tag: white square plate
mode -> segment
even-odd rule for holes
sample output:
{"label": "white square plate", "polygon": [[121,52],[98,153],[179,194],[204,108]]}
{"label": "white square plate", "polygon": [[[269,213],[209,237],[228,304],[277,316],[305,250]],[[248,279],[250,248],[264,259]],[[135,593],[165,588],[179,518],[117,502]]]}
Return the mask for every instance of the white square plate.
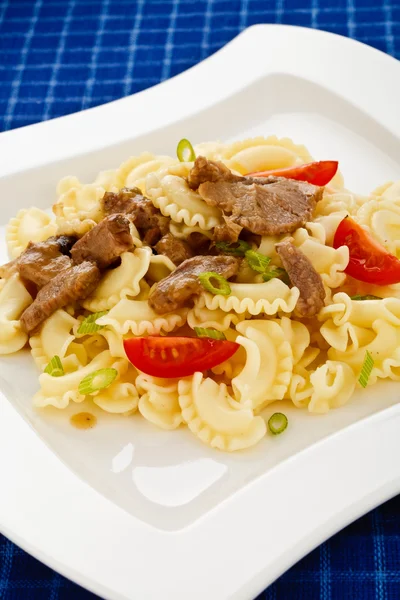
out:
{"label": "white square plate", "polygon": [[[392,383],[380,384],[357,396],[345,407],[320,418],[284,405],[291,427],[282,439],[269,437],[252,450],[231,456],[204,447],[187,431],[161,432],[139,419],[126,419],[98,414],[98,427],[84,433],[71,429],[64,411],[41,414],[31,408],[31,397],[38,387],[37,374],[28,352],[0,359],[0,450],[1,464],[0,525],[2,532],[48,565],[108,599],[166,598],[199,600],[250,599],[307,552],[356,517],[400,491],[400,471],[397,458],[400,452],[400,385]],[[187,137],[195,143],[215,139],[228,140],[273,133],[303,142],[317,159],[339,159],[348,188],[364,193],[400,174],[400,64],[386,55],[351,40],[323,32],[285,26],[263,25],[248,29],[217,54],[178,77],[139,94],[85,112],[0,135],[1,204],[0,261],[5,262],[4,225],[19,208],[32,205],[50,207],[58,178],[71,173],[89,182],[99,170],[115,167],[128,156],[144,150],[173,154],[177,139]]]}

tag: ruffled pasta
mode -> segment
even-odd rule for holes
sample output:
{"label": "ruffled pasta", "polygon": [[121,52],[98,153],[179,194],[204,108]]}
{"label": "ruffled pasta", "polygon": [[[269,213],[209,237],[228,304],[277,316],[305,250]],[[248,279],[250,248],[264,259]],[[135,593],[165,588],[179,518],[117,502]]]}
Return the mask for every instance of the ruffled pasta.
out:
{"label": "ruffled pasta", "polygon": [[222,224],[222,216],[220,210],[215,207],[208,206],[198,193],[190,189],[187,182],[184,178],[189,172],[191,166],[185,163],[181,163],[178,167],[168,169],[158,173],[149,174],[146,179],[146,193],[156,207],[161,211],[164,216],[169,216],[175,223],[184,223],[186,226],[193,227],[199,226],[202,230],[208,231],[217,226]]}
{"label": "ruffled pasta", "polygon": [[[336,288],[342,285],[346,279],[346,275],[344,271],[348,264],[349,260],[349,250],[347,246],[343,246],[337,249],[331,247],[320,241],[310,236],[306,228],[300,228],[293,234],[294,243],[309,260],[315,269],[320,275],[325,288]],[[321,225],[321,229],[315,228],[314,233],[321,234],[325,237],[325,231]]]}
{"label": "ruffled pasta", "polygon": [[235,401],[229,393],[226,384],[218,384],[210,378],[203,378],[202,373],[195,373],[192,377],[180,381],[178,385],[179,397],[179,403],[182,410],[182,415],[190,430],[204,443],[214,448],[227,451],[233,451],[250,447],[258,443],[264,436],[266,432],[266,426],[264,420],[260,417],[254,416],[250,401],[242,402]]}
{"label": "ruffled pasta", "polygon": [[317,203],[316,212],[316,217],[321,216],[328,216],[336,213],[343,212],[350,215],[355,215],[359,207],[365,202],[366,198],[347,191],[329,191],[325,190],[322,199]]}
{"label": "ruffled pasta", "polygon": [[56,234],[57,230],[57,225],[48,214],[36,207],[28,209],[23,209],[18,212],[16,217],[12,218],[7,225],[5,235],[9,254],[11,258],[17,258],[26,248],[29,242],[41,242]]}
{"label": "ruffled pasta", "polygon": [[290,288],[279,279],[275,278],[267,282],[256,284],[252,284],[230,283],[231,293],[229,296],[217,295],[213,295],[207,292],[202,293],[195,302],[196,309],[206,308],[212,311],[219,309],[225,312],[234,312],[240,315],[244,314],[255,315],[265,314],[266,315],[274,315],[281,311],[287,313],[291,313],[295,308],[299,295],[299,291],[297,287]]}
{"label": "ruffled pasta", "polygon": [[352,332],[353,336],[353,344],[345,350],[339,350],[332,346],[328,351],[328,356],[330,360],[345,362],[356,374],[360,373],[365,358],[366,350],[370,353],[374,362],[374,366],[368,381],[369,385],[375,383],[378,378],[389,378],[395,380],[400,380],[400,328],[391,324],[384,320],[378,318],[372,324],[370,329],[366,330],[354,327]]}
{"label": "ruffled pasta", "polygon": [[134,253],[128,252],[122,253],[120,266],[106,272],[93,294],[81,303],[88,311],[95,312],[108,310],[114,307],[121,299],[125,299],[129,297],[133,298],[141,292],[140,284],[142,279],[148,271],[152,254],[150,246],[135,249]]}
{"label": "ruffled pasta", "polygon": [[331,408],[337,408],[347,403],[354,391],[356,384],[356,377],[351,367],[344,362],[341,362],[328,360],[326,363],[316,369],[310,376],[310,382],[312,386],[312,394],[308,406],[309,412],[320,414],[328,412]]}
{"label": "ruffled pasta", "polygon": [[146,279],[150,281],[155,283],[168,276],[171,272],[175,270],[176,266],[167,256],[163,255],[155,255],[151,254],[148,269],[146,273]]}
{"label": "ruffled pasta", "polygon": [[367,227],[380,242],[391,253],[400,257],[400,183],[391,185],[378,199],[373,199],[367,202],[360,207],[356,214],[356,218],[359,223]]}
{"label": "ruffled pasta", "polygon": [[235,325],[244,319],[244,315],[239,315],[234,312],[226,312],[221,309],[210,310],[205,307],[196,306],[192,309],[188,311],[187,318],[187,324],[193,329],[196,327],[211,328],[223,332],[229,329],[231,325]]}
{"label": "ruffled pasta", "polygon": [[148,152],[145,152],[140,155],[131,157],[120,166],[116,171],[113,183],[117,188],[128,187],[138,187],[144,194],[145,190],[145,182],[147,175],[169,167],[180,162],[176,159],[162,155],[156,156]]}
{"label": "ruffled pasta", "polygon": [[79,326],[79,321],[70,315],[65,311],[60,309],[51,315],[44,323],[39,333],[31,337],[29,341],[31,348],[31,353],[36,364],[42,372],[54,356],[59,356],[61,359],[65,357],[69,348],[75,337],[73,332],[73,328]]}
{"label": "ruffled pasta", "polygon": [[19,274],[15,274],[6,280],[0,280],[0,355],[10,354],[18,351],[24,347],[28,339],[27,334],[22,330],[19,319],[24,310],[31,304],[33,300],[31,296],[25,288],[18,275]]}
{"label": "ruffled pasta", "polygon": [[144,374],[140,374],[136,380],[137,387],[142,394],[139,401],[139,411],[146,420],[163,429],[170,430],[175,429],[180,426],[183,421],[181,410],[178,399],[178,380],[157,378]]}
{"label": "ruffled pasta", "polygon": [[159,315],[153,311],[146,300],[141,301],[122,299],[110,310],[108,314],[97,320],[98,324],[110,327],[117,333],[121,335],[125,335],[129,332],[136,336],[147,335],[156,335],[170,332],[184,324],[186,319],[187,309],[181,309],[173,313],[168,313],[164,315]]}
{"label": "ruffled pasta", "polygon": [[[80,403],[84,401],[85,397],[79,393],[78,389],[79,385],[83,378],[97,370],[105,368],[115,368],[120,374],[126,372],[127,366],[127,361],[117,360],[111,356],[109,352],[106,350],[94,358],[88,365],[82,367],[75,361],[71,360],[72,357],[68,357],[62,361],[65,372],[64,376],[54,377],[46,373],[42,373],[39,377],[40,390],[35,395],[33,399],[34,406],[39,407],[53,406],[60,409],[66,408],[70,402]],[[67,368],[71,364],[75,367],[72,371]]]}
{"label": "ruffled pasta", "polygon": [[235,340],[245,348],[247,356],[245,365],[241,373],[232,380],[232,385],[237,399],[242,402],[245,398],[251,398],[253,409],[260,410],[273,401],[283,399],[289,385],[293,368],[293,354],[291,346],[278,322],[257,320],[241,322],[236,328],[241,335]]}
{"label": "ruffled pasta", "polygon": [[295,144],[288,138],[282,138],[280,139],[275,136],[270,136],[266,138],[260,137],[247,139],[243,141],[235,142],[226,145],[221,154],[221,158],[226,159],[229,167],[234,169],[242,174],[246,174],[252,172],[284,168],[309,162],[313,160],[305,146]]}
{"label": "ruffled pasta", "polygon": [[[138,407],[139,395],[135,385],[136,370],[130,365],[124,374],[123,374],[107,388],[93,395],[93,402],[100,408],[106,412],[114,414],[118,414],[129,415],[135,413]],[[124,371],[125,365],[122,369]]]}
{"label": "ruffled pasta", "polygon": [[101,207],[100,201],[107,190],[103,186],[92,184],[83,184],[75,177],[66,177],[60,181],[57,190],[58,199],[53,206],[53,211],[56,216],[56,221],[60,233],[68,235],[83,235],[95,226],[104,216]]}

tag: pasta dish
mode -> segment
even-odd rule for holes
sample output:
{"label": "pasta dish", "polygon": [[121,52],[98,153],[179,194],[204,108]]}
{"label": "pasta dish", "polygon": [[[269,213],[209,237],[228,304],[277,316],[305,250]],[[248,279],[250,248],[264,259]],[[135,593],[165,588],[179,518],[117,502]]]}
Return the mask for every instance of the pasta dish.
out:
{"label": "pasta dish", "polygon": [[39,409],[50,406],[60,409],[88,399],[105,411],[129,416],[136,413],[163,430],[185,426],[204,443],[224,451],[240,450],[257,444],[265,435],[281,433],[288,426],[285,414],[275,413],[268,421],[264,409],[273,402],[287,399],[300,409],[319,414],[341,406],[350,401],[354,391],[374,384],[380,379],[400,380],[400,205],[400,182],[388,182],[364,197],[347,189],[336,160],[315,161],[304,146],[272,136],[228,143],[210,142],[192,146],[186,138],[179,142],[176,157],[145,153],[128,159],[117,169],[100,172],[94,183],[83,183],[71,175],[60,181],[52,214],[34,207],[20,210],[5,229],[10,262],[0,267],[0,355],[15,353],[28,346],[39,371],[38,388],[32,403]]}

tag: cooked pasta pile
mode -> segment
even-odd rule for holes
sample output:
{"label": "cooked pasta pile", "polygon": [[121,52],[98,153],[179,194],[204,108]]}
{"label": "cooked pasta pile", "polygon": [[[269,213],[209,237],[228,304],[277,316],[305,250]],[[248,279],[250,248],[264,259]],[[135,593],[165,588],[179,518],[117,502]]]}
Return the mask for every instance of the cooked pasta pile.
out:
{"label": "cooked pasta pile", "polygon": [[[253,446],[266,435],[266,424],[261,411],[272,402],[285,399],[312,413],[323,413],[347,403],[359,384],[358,380],[367,350],[373,358],[373,368],[368,381],[369,386],[381,378],[400,380],[400,284],[376,286],[359,282],[344,273],[349,260],[348,246],[332,247],[333,234],[346,214],[367,229],[391,254],[400,255],[400,182],[385,184],[366,198],[348,191],[339,172],[325,189],[323,198],[317,205],[314,220],[292,233],[293,243],[310,261],[322,280],[326,295],[324,306],[314,318],[300,318],[295,311],[300,291],[277,277],[265,282],[258,272],[242,266],[228,295],[213,295],[205,290],[187,307],[165,314],[156,314],[147,301],[152,286],[175,270],[175,264],[166,256],[154,254],[135,231],[133,250],[122,254],[120,265],[106,272],[94,292],[79,304],[57,310],[30,339],[21,327],[20,316],[34,300],[17,272],[0,280],[0,355],[20,351],[29,342],[33,358],[40,372],[38,390],[33,399],[34,406],[42,408],[50,405],[61,409],[86,399],[78,389],[83,378],[100,369],[116,368],[117,376],[108,387],[90,395],[91,400],[104,411],[129,415],[136,412],[162,429],[174,429],[185,424],[203,442],[218,449],[232,451]],[[18,258],[30,241],[41,242],[54,235],[71,234],[81,236],[92,229],[103,217],[100,202],[106,192],[116,192],[124,187],[137,187],[170,220],[169,229],[176,238],[186,239],[195,232],[211,238],[215,227],[224,223],[220,209],[206,204],[197,191],[189,188],[186,178],[193,165],[168,156],[155,156],[147,152],[124,162],[118,169],[100,173],[92,184],[84,184],[74,177],[66,177],[58,185],[53,218],[37,208],[20,210],[7,226],[6,235],[10,258]],[[198,372],[182,379],[163,379],[140,373],[126,358],[123,342],[127,337],[155,335],[192,335],[195,327],[211,328],[223,332],[228,340],[237,342],[241,347],[229,360],[204,373]],[[300,165],[313,160],[306,148],[289,140],[270,137],[250,139],[241,142],[201,144],[194,148],[196,154],[222,162],[237,174]],[[274,245],[286,236],[263,236],[256,250],[271,259],[271,265],[282,266]],[[102,327],[92,334],[79,334],[78,329],[88,313],[105,312],[96,320]],[[61,359],[63,375],[55,377],[44,370],[55,355]],[[361,301],[351,298],[358,294],[380,297]]]}

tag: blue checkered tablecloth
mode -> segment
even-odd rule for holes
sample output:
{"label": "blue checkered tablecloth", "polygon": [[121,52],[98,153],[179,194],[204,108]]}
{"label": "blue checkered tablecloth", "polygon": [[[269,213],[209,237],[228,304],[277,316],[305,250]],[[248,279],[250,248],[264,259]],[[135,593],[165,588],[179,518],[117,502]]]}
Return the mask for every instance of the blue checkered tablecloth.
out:
{"label": "blue checkered tablecloth", "polygon": [[[146,88],[183,71],[220,48],[245,27],[258,23],[283,23],[318,28],[356,38],[400,59],[400,4],[393,0],[80,0],[0,0],[0,130],[12,129],[100,104]],[[392,500],[348,527],[303,559],[259,597],[268,600],[400,600],[400,497]],[[46,567],[0,536],[0,600],[88,600],[95,597]]]}

